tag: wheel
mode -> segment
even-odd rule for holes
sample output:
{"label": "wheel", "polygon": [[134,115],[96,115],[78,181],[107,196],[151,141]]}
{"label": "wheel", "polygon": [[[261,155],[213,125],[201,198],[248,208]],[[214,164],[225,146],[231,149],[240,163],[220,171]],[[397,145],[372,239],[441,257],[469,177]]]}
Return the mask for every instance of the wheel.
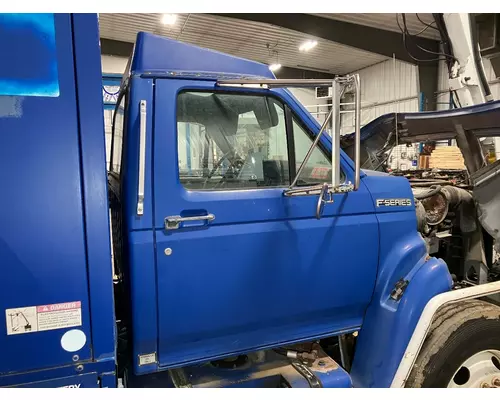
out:
{"label": "wheel", "polygon": [[468,300],[463,302],[443,306],[438,312],[406,383],[406,387],[439,388],[465,388],[500,387],[500,307],[480,300]]}

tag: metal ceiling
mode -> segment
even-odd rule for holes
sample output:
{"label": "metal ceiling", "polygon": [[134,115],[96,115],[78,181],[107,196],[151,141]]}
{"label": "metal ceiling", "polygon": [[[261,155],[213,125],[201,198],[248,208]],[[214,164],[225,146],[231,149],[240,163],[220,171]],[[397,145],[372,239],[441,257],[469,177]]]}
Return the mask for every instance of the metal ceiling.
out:
{"label": "metal ceiling", "polygon": [[[320,17],[343,21],[372,27],[391,31],[400,32],[396,19],[397,13],[333,13],[331,14],[312,14]],[[420,18],[425,24],[431,24],[434,20],[432,14],[428,13],[419,13],[418,16],[414,13],[406,13],[405,15],[408,29],[410,33],[415,34],[421,31],[425,26],[418,18]],[[431,39],[439,40],[440,38],[439,34],[436,29],[429,28],[420,34],[420,36]],[[399,21],[402,26],[402,18],[400,13],[399,16]]]}
{"label": "metal ceiling", "polygon": [[[113,14],[99,14],[100,31],[102,38],[110,39],[134,43],[137,31],[146,31],[203,47],[268,64],[279,62],[282,66],[342,74],[361,69],[388,59],[381,55],[361,50],[322,39],[311,37],[295,31],[263,23],[247,21],[204,14],[179,14],[174,26],[166,26],[161,23],[161,14]],[[315,48],[306,53],[300,52],[298,48],[307,39],[314,39],[319,43]],[[330,16],[347,14],[326,14]],[[378,15],[376,14],[360,14],[364,15]],[[413,29],[408,22],[409,29]],[[278,56],[272,51],[277,51]],[[271,50],[267,48],[268,44]]]}

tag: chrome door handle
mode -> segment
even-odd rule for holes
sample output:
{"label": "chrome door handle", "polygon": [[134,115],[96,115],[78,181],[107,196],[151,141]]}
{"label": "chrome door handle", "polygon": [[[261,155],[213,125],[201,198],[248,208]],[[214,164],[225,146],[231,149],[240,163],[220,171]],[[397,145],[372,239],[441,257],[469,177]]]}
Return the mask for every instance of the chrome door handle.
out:
{"label": "chrome door handle", "polygon": [[140,104],[140,118],[139,131],[140,135],[139,152],[138,188],[137,207],[137,215],[141,217],[144,213],[144,196],[145,180],[146,146],[146,118],[147,116],[146,101],[141,99]]}
{"label": "chrome door handle", "polygon": [[215,217],[212,213],[207,215],[187,217],[175,216],[170,216],[166,217],[164,222],[165,224],[165,229],[168,230],[178,229],[180,226],[181,222],[198,221],[205,221],[209,222],[214,221]]}

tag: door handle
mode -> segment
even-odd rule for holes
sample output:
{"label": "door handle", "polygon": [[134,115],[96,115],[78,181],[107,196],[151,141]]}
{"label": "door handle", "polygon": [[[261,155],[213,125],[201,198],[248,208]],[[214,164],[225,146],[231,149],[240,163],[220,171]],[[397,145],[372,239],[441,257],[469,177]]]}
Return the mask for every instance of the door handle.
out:
{"label": "door handle", "polygon": [[139,159],[138,183],[137,214],[138,216],[142,216],[144,213],[144,199],[145,177],[146,148],[146,118],[147,116],[146,101],[141,99],[140,104],[140,122],[139,126],[140,134]]}
{"label": "door handle", "polygon": [[164,222],[166,230],[170,230],[179,229],[181,222],[202,221],[207,221],[207,224],[215,219],[214,214],[207,214],[209,215],[195,216],[188,217],[174,216],[170,216],[166,217]]}

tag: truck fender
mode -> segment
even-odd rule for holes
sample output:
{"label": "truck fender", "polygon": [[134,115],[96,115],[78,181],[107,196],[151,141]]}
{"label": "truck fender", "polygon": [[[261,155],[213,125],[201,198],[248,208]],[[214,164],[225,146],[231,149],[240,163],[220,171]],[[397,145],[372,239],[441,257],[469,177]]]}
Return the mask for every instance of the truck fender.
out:
{"label": "truck fender", "polygon": [[[357,338],[352,368],[350,372],[354,387],[373,387],[377,388],[390,387],[418,321],[427,303],[435,296],[451,290],[452,286],[452,280],[447,266],[443,260],[425,255],[415,263],[413,256],[408,259],[402,256],[395,264],[394,270],[405,270],[404,274],[400,275],[402,281],[408,282],[401,297],[394,299],[390,290],[378,290],[366,312],[361,329]],[[381,288],[386,286],[386,279],[379,279]],[[408,263],[413,266],[409,268]]]}
{"label": "truck fender", "polygon": [[500,281],[489,283],[461,289],[454,290],[436,295],[428,301],[419,319],[404,353],[392,382],[391,387],[398,388],[404,387],[429,331],[435,315],[439,309],[445,305],[495,294],[500,292]]}

